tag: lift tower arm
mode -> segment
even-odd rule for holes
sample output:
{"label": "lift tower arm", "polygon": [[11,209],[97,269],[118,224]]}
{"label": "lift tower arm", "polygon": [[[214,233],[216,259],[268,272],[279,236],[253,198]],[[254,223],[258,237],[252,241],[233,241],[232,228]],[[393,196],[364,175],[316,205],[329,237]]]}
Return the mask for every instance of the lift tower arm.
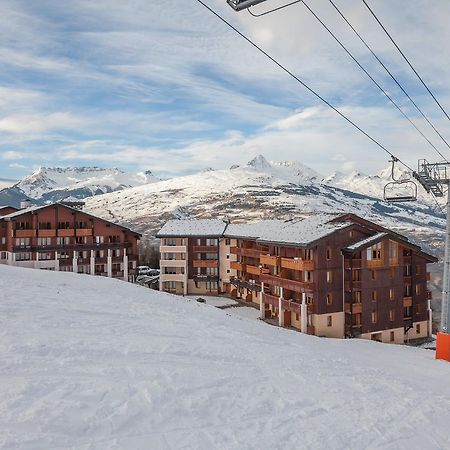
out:
{"label": "lift tower arm", "polygon": [[227,3],[236,11],[240,11],[246,9],[263,2],[268,0],[227,0]]}

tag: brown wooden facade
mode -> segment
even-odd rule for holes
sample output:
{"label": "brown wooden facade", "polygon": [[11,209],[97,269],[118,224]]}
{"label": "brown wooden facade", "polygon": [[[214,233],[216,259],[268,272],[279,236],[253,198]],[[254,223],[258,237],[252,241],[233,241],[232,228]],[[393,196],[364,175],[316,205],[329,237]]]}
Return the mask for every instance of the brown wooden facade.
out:
{"label": "brown wooden facade", "polygon": [[0,263],[25,267],[93,274],[129,280],[133,280],[136,274],[138,255],[137,243],[140,235],[126,228],[72,208],[59,204],[16,211],[0,216]]}

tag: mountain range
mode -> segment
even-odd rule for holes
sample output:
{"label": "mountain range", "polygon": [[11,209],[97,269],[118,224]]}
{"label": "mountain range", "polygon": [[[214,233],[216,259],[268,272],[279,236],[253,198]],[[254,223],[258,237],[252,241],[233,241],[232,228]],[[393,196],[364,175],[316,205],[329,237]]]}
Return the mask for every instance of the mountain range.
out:
{"label": "mountain range", "polygon": [[66,200],[75,200],[117,191],[132,187],[152,183],[160,180],[149,171],[140,173],[127,173],[115,168],[107,169],[95,167],[83,167],[53,168],[41,167],[21,180],[5,188],[0,191],[0,205],[19,206],[20,202],[27,199],[36,204]]}

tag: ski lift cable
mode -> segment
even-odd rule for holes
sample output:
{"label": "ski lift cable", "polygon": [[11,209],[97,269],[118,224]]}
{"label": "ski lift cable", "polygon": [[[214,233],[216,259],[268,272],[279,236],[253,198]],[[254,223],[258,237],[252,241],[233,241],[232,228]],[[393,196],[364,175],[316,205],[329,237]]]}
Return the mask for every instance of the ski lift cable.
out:
{"label": "ski lift cable", "polygon": [[347,122],[365,136],[377,146],[389,155],[397,159],[399,163],[412,172],[416,172],[409,165],[398,158],[382,144],[348,117],[336,107],[332,105],[332,104],[283,65],[276,59],[249,38],[209,6],[202,0],[195,0],[208,10],[221,21],[255,48],[291,77],[299,83],[306,89],[334,111]]}
{"label": "ski lift cable", "polygon": [[[334,8],[355,34],[370,52],[391,78],[401,90],[410,101],[415,108],[432,128],[437,134],[447,147],[450,149],[450,145],[447,141],[437,129],[431,121],[417,104],[398,80],[392,73],[385,64],[378,56],[372,48],[350,22],[347,18],[337,6],[333,0],[328,0]],[[444,156],[444,158],[448,163],[448,161]]]}
{"label": "ski lift cable", "polygon": [[397,103],[373,77],[358,60],[346,47],[332,31],[320,18],[304,0],[301,0],[303,4],[308,10],[322,26],[334,39],[340,46],[350,57],[375,85],[382,93],[394,106],[402,115],[416,130],[428,143],[442,158],[448,162],[446,158],[428,138],[416,125],[408,116]]}
{"label": "ski lift cable", "polygon": [[446,111],[433,93],[422,78],[409,60],[396,42],[391,35],[387,30],[381,21],[365,0],[362,1],[372,15],[385,33],[401,55],[406,62],[425,88],[449,121],[450,121],[450,117]]}

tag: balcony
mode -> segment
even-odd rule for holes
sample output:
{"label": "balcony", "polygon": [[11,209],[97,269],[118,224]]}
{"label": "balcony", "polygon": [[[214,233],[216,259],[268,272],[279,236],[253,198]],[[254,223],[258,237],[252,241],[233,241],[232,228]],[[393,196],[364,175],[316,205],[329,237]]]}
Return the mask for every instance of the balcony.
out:
{"label": "balcony", "polygon": [[187,247],[185,246],[171,246],[163,245],[161,246],[160,247],[160,252],[163,253],[186,253],[187,251]]}
{"label": "balcony", "polygon": [[351,307],[352,307],[352,314],[358,314],[362,313],[362,303],[353,303]]}
{"label": "balcony", "polygon": [[260,256],[262,252],[261,250],[251,249],[242,248],[236,247],[231,247],[230,249],[230,253],[232,254],[249,257],[254,258],[260,258]]}
{"label": "balcony", "polygon": [[217,260],[193,260],[192,263],[194,268],[217,268],[219,265],[219,261]]}
{"label": "balcony", "polygon": [[299,259],[285,258],[281,258],[281,267],[287,269],[301,271],[313,271],[315,267],[314,261],[303,260]]}
{"label": "balcony", "polygon": [[282,287],[287,290],[301,293],[308,292],[313,292],[314,288],[314,283],[308,282],[304,282],[286,279],[271,275],[265,274],[260,274],[260,281],[268,284],[269,285]]}
{"label": "balcony", "polygon": [[247,281],[242,281],[237,278],[231,276],[230,280],[230,284],[231,284],[237,288],[245,288],[251,291],[261,292],[261,285],[255,283],[251,283]]}
{"label": "balcony", "polygon": [[230,268],[234,270],[240,271],[244,271],[245,269],[245,264],[236,261],[232,261],[230,264]]}
{"label": "balcony", "polygon": [[282,309],[289,312],[293,312],[297,314],[300,314],[301,312],[301,307],[300,303],[283,299],[281,303]]}
{"label": "balcony", "polygon": [[38,232],[38,237],[56,237],[56,230],[54,229],[39,229]]}
{"label": "balcony", "polygon": [[36,230],[33,230],[29,229],[27,230],[16,230],[15,233],[15,237],[18,238],[31,238],[36,236]]}
{"label": "balcony", "polygon": [[270,273],[269,269],[262,268],[255,266],[250,265],[246,265],[245,270],[248,274],[256,275],[258,276],[262,274],[268,274]]}
{"label": "balcony", "polygon": [[218,253],[219,251],[219,250],[218,246],[214,245],[216,246],[194,246],[193,248],[193,252],[196,253]]}
{"label": "balcony", "polygon": [[263,294],[262,299],[264,304],[268,304],[277,307],[279,306],[279,297],[274,296],[269,294]]}
{"label": "balcony", "polygon": [[57,236],[60,237],[71,237],[75,236],[75,229],[58,229],[57,232]]}
{"label": "balcony", "polygon": [[93,230],[91,229],[82,229],[80,228],[75,230],[76,236],[81,237],[92,236],[93,234]]}
{"label": "balcony", "polygon": [[[160,266],[161,268],[166,267],[186,267],[186,260],[161,260],[160,262]],[[129,259],[130,261],[130,256]]]}
{"label": "balcony", "polygon": [[351,292],[354,290],[361,290],[362,286],[362,282],[360,281],[346,281],[344,287],[346,292]]}
{"label": "balcony", "polygon": [[162,273],[161,272],[160,277],[161,282],[172,281],[176,281],[181,282],[185,281],[185,275],[183,274],[165,274]]}
{"label": "balcony", "polygon": [[277,266],[279,263],[279,257],[275,256],[265,255],[261,254],[260,257],[260,263],[265,265],[272,266]]}
{"label": "balcony", "polygon": [[403,307],[411,307],[412,305],[412,297],[404,297],[403,300]]}
{"label": "balcony", "polygon": [[367,260],[367,266],[368,268],[372,268],[383,267],[384,265],[384,259],[375,259],[371,260]]}

